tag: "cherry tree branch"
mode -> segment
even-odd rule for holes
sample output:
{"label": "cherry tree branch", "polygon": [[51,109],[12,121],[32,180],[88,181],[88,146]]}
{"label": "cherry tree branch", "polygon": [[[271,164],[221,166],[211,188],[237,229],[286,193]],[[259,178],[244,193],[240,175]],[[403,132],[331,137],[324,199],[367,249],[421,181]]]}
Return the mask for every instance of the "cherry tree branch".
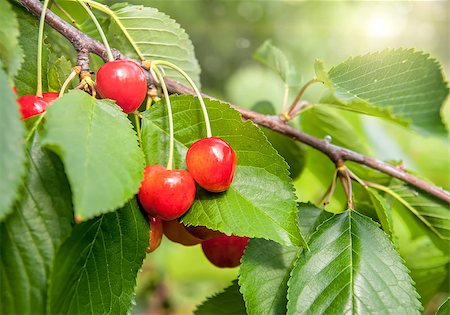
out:
{"label": "cherry tree branch", "polygon": [[[335,164],[339,164],[345,161],[352,161],[366,166],[401,180],[434,196],[450,204],[450,193],[428,182],[418,178],[400,168],[390,164],[332,144],[327,141],[312,136],[291,127],[281,120],[276,116],[263,115],[220,100],[219,101],[229,104],[229,105],[240,112],[243,118],[250,120],[257,124],[268,128],[297,140],[327,155]],[[101,57],[105,62],[108,61],[106,50],[103,44],[85,34],[74,27],[49,10],[46,15],[46,23],[60,33],[72,44],[79,55],[79,61],[83,60],[82,68],[86,70],[86,53],[92,53]],[[170,79],[165,80],[170,93],[189,94],[194,95],[194,91],[190,88]],[[36,16],[40,16],[42,5],[38,0],[19,0],[19,2]],[[114,59],[126,59],[126,56],[122,54],[117,50],[113,50]],[[157,85],[148,72],[149,85]],[[204,96],[212,99],[216,98],[204,94]]]}

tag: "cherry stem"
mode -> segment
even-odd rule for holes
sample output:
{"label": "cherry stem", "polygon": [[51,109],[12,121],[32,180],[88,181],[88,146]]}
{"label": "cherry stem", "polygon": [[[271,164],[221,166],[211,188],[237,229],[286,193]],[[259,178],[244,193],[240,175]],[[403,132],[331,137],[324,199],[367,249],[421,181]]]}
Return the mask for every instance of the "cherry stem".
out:
{"label": "cherry stem", "polygon": [[49,0],[45,0],[43,4],[43,5],[39,22],[38,39],[37,63],[37,81],[36,96],[41,97],[42,97],[42,65],[43,43],[44,29],[45,21],[45,17],[47,9],[49,2]]}
{"label": "cherry stem", "polygon": [[26,138],[25,139],[25,143],[29,143],[28,142],[37,129],[40,124],[43,120],[44,116],[45,116],[46,112],[43,112],[36,121],[31,129],[28,133]]}
{"label": "cherry stem", "polygon": [[53,0],[52,2],[55,7],[61,11],[61,13],[65,15],[71,22],[76,28],[80,29],[81,27],[73,17],[60,5],[55,1],[57,0]]}
{"label": "cherry stem", "polygon": [[81,67],[79,66],[72,68],[72,71],[68,77],[67,77],[62,86],[59,93],[59,97],[63,96],[63,93],[64,95],[66,89],[70,82],[74,77],[80,73],[81,69]]}
{"label": "cherry stem", "polygon": [[193,89],[199,100],[202,110],[205,122],[206,128],[207,138],[213,137],[212,136],[212,134],[210,122],[206,106],[203,99],[202,95],[193,81],[186,72],[185,73],[182,69],[175,65],[169,62],[161,60],[154,60],[156,61],[152,61],[152,65],[161,65],[166,66],[175,70],[178,72],[186,79]]}
{"label": "cherry stem", "polygon": [[172,109],[169,96],[168,90],[163,77],[160,70],[155,66],[152,67],[152,68],[154,72],[157,76],[162,88],[164,94],[165,100],[167,106],[169,121],[169,159],[167,165],[167,170],[172,170],[173,168],[174,143],[174,137],[173,116]]}
{"label": "cherry stem", "polygon": [[139,143],[142,148],[142,141],[141,130],[141,126],[139,114],[138,112],[134,112],[133,114],[134,116],[136,129]]}
{"label": "cherry stem", "polygon": [[315,83],[319,82],[323,82],[322,81],[316,78],[312,78],[314,79],[309,80],[301,89],[294,100],[290,106],[287,111],[282,114],[285,118],[286,117],[292,118],[292,112],[304,94],[308,87]]}
{"label": "cherry stem", "polygon": [[110,47],[105,34],[102,28],[97,19],[89,7],[81,0],[77,0],[83,7],[90,17],[94,23],[101,37],[107,53],[109,61],[114,61],[114,58]]}

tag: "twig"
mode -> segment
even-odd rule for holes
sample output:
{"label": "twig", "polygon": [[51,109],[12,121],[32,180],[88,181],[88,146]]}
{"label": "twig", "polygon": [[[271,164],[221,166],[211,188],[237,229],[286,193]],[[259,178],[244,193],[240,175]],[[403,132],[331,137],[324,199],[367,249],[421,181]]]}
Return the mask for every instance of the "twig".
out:
{"label": "twig", "polygon": [[[438,198],[450,204],[450,193],[430,183],[420,179],[393,165],[384,162],[338,146],[331,144],[324,140],[309,135],[289,126],[275,116],[264,115],[227,103],[232,107],[240,112],[243,118],[250,120],[259,125],[266,127],[297,140],[318,150],[324,153],[335,163],[340,160],[344,161],[348,160],[361,164],[379,171],[401,180]],[[97,54],[106,61],[108,60],[105,48],[101,43],[93,39],[75,28],[49,10],[46,15],[46,22],[71,42],[74,47],[78,52],[84,49],[91,53]],[[173,80],[165,79],[169,92],[180,94],[188,94],[195,95],[193,90]],[[41,11],[42,5],[38,0],[19,0],[22,4],[34,14],[39,16]],[[113,54],[115,59],[125,59],[127,58],[118,51],[113,49]],[[149,85],[156,85],[155,82],[147,71]],[[205,94],[204,94],[202,96],[218,100]]]}

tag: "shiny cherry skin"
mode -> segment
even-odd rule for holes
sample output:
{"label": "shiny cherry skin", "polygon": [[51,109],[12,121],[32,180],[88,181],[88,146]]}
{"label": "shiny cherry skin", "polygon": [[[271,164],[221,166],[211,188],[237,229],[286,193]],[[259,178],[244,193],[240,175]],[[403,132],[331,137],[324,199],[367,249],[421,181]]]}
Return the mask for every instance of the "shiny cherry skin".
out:
{"label": "shiny cherry skin", "polygon": [[150,244],[148,249],[147,247],[147,253],[150,253],[157,249],[160,245],[163,233],[163,225],[161,220],[157,218],[153,217],[149,215],[148,217],[148,221],[150,226]]}
{"label": "shiny cherry skin", "polygon": [[96,86],[97,90],[102,97],[114,100],[123,110],[127,114],[135,111],[145,99],[147,92],[147,83],[144,71],[138,64],[130,60],[117,60],[104,63],[96,73]]}
{"label": "shiny cherry skin", "polygon": [[240,265],[240,260],[248,243],[249,238],[245,237],[223,235],[218,237],[207,240],[202,243],[202,249],[205,255],[211,263],[218,267],[223,268],[231,268],[236,267]]}
{"label": "shiny cherry skin", "polygon": [[224,234],[218,231],[207,228],[204,226],[185,226],[186,230],[192,235],[197,238],[203,240],[207,240],[220,236],[224,235]]}
{"label": "shiny cherry skin", "polygon": [[53,92],[45,92],[41,98],[35,95],[24,95],[18,98],[19,109],[23,119],[43,113],[48,105],[59,97],[59,93]]}
{"label": "shiny cherry skin", "polygon": [[177,220],[173,220],[169,221],[163,221],[162,223],[163,227],[164,235],[173,242],[181,244],[185,246],[191,246],[196,245],[202,242],[202,239],[197,238],[189,232],[185,226]]}
{"label": "shiny cherry skin", "polygon": [[184,214],[190,207],[194,201],[196,190],[195,183],[191,175],[187,172],[183,170],[170,170],[158,165],[150,165],[145,168],[143,182],[142,180],[138,195],[139,200],[142,206],[150,215],[163,220],[173,220]]}
{"label": "shiny cherry skin", "polygon": [[237,161],[236,154],[230,145],[222,139],[215,137],[211,137],[209,138],[204,138],[197,141],[189,148],[186,157],[186,164],[189,172],[197,183],[203,188],[211,192],[222,192],[228,189],[231,184],[234,177]]}

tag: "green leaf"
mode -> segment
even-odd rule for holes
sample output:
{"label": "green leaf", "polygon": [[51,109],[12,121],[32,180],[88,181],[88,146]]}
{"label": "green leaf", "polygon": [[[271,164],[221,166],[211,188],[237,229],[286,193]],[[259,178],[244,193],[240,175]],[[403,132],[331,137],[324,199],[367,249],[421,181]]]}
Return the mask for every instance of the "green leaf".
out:
{"label": "green leaf", "polygon": [[13,203],[16,199],[17,190],[22,180],[22,176],[24,172],[24,164],[25,158],[23,142],[24,132],[24,127],[20,119],[16,98],[8,81],[6,73],[0,68],[0,153],[0,222],[11,212]]}
{"label": "green leaf", "polygon": [[134,199],[116,212],[106,214],[76,226],[69,237],[62,245],[57,253],[53,266],[53,271],[50,278],[49,301],[47,309],[49,314],[126,314],[130,309],[134,295],[137,272],[141,267],[149,242],[149,226]]}
{"label": "green leaf", "polygon": [[[23,63],[18,73],[15,78],[15,84],[19,95],[32,94],[36,94],[37,82],[37,58],[38,36],[38,19],[33,15],[24,9],[14,5],[15,12],[19,21],[20,33],[19,42],[24,54]],[[48,90],[47,76],[48,54],[48,46],[44,43],[43,47],[42,64],[42,76],[43,92]]]}
{"label": "green leaf", "polygon": [[[222,138],[231,144],[237,155],[238,163],[232,185],[226,192],[218,194],[210,193],[198,188],[195,203],[181,221],[188,225],[201,225],[229,234],[270,239],[285,245],[302,244],[303,241],[296,223],[296,204],[291,181],[288,175],[287,165],[271,146],[259,129],[250,121],[243,122],[239,113],[223,103],[206,99],[206,104],[211,122],[213,135]],[[175,155],[174,160],[176,168],[185,168],[185,157],[188,147],[193,143],[206,135],[202,113],[197,99],[191,96],[172,96],[171,99],[174,115],[175,145]],[[161,101],[143,114],[143,146],[148,164],[166,165],[168,156],[168,120],[165,106]]]}
{"label": "green leaf", "polygon": [[0,29],[0,61],[3,68],[8,73],[10,77],[14,77],[18,70],[23,59],[23,52],[19,46],[19,25],[14,12],[12,9],[11,4],[6,0],[0,0],[0,7],[2,8],[0,11],[0,21],[2,21],[2,25]]}
{"label": "green leaf", "polygon": [[303,314],[307,313],[320,314],[364,314],[369,313],[396,314],[420,314],[419,310],[421,306],[407,270],[386,235],[368,218],[353,211],[347,211],[342,214],[334,216],[323,223],[311,237],[309,244],[310,250],[301,254],[292,272],[288,284],[289,288],[288,295],[287,314]]}
{"label": "green leaf", "polygon": [[76,216],[81,220],[85,220],[100,214],[115,210],[120,207],[138,191],[143,175],[143,155],[138,143],[137,137],[127,116],[115,104],[108,100],[96,100],[89,95],[79,90],[73,90],[55,101],[47,108],[46,135],[43,143],[57,153],[63,161],[73,192],[73,200]]}
{"label": "green leaf", "polygon": [[22,198],[15,203],[13,212],[0,226],[0,241],[1,245],[0,256],[1,265],[0,270],[0,314],[44,314],[48,287],[47,282],[51,267],[51,263],[59,246],[70,234],[73,215],[70,188],[61,163],[57,156],[41,147],[39,137],[35,136],[28,152],[28,175],[22,189],[23,191]]}
{"label": "green leaf", "polygon": [[202,304],[198,306],[194,313],[196,315],[243,315],[247,314],[242,296],[239,291],[239,286],[236,279],[230,286],[226,288],[221,292],[205,300]]}
{"label": "green leaf", "polygon": [[[301,249],[291,246],[284,246],[272,241],[260,239],[251,239],[245,251],[239,273],[239,282],[246,305],[248,314],[286,314],[287,296],[286,298],[288,288],[287,284],[289,277],[297,256]],[[332,215],[317,208],[311,204],[300,204],[299,209],[298,220],[300,227],[306,238],[313,232],[318,225]]]}
{"label": "green leaf", "polygon": [[377,214],[379,220],[383,229],[390,238],[392,240],[394,240],[393,222],[392,211],[391,207],[387,203],[386,201],[375,189],[368,187],[367,190],[372,204]]}
{"label": "green leaf", "polygon": [[[192,43],[184,29],[170,17],[156,9],[139,5],[128,5],[121,3],[113,6],[110,11],[113,16],[108,33],[111,38],[111,45],[119,49],[124,53],[135,58],[139,59],[129,40],[123,35],[123,30],[125,30],[134,44],[141,52],[144,58],[150,60],[165,60],[175,64],[186,72],[199,87],[200,85],[200,68],[194,52],[194,48]],[[166,73],[169,77],[181,82],[186,83],[185,79],[178,73],[167,68]]]}
{"label": "green leaf", "polygon": [[372,115],[379,110],[377,116],[388,117],[406,125],[410,124],[418,130],[435,133],[445,134],[445,128],[440,115],[440,110],[449,91],[438,62],[427,54],[409,49],[397,49],[395,50],[386,50],[361,56],[354,57],[332,68],[328,73],[328,79],[337,99],[354,110],[360,106],[360,111]]}
{"label": "green leaf", "polygon": [[[305,161],[305,150],[300,142],[267,128],[260,126],[260,128],[264,133],[264,134],[272,145],[277,151],[285,160],[289,165],[289,169],[291,178],[295,178],[299,176],[304,167]],[[259,102],[252,107],[252,110],[263,114],[270,115],[276,115],[275,109],[272,103],[264,101],[261,102]]]}
{"label": "green leaf", "polygon": [[323,61],[319,59],[316,59],[314,65],[315,73],[317,78],[325,84],[327,85],[331,85],[331,82],[329,81],[328,74],[325,68],[325,65]]}
{"label": "green leaf", "polygon": [[[49,91],[59,92],[62,86],[66,79],[72,71],[72,65],[70,61],[64,56],[57,58],[54,54],[50,54],[50,60],[48,70],[48,85]],[[71,85],[70,83],[67,89],[70,89]]]}
{"label": "green leaf", "polygon": [[447,203],[430,195],[426,192],[415,190],[411,187],[407,185],[400,184],[398,185],[391,185],[389,188],[399,197],[404,201],[403,205],[405,206],[417,217],[432,231],[438,236],[443,239],[450,240],[450,209]]}
{"label": "green leaf", "polygon": [[271,40],[266,40],[255,52],[253,56],[255,60],[256,60],[267,66],[280,75],[281,78],[287,86],[298,86],[301,82],[301,78],[297,73],[294,66],[290,64],[285,54],[278,48],[272,44]]}
{"label": "green leaf", "polygon": [[448,315],[450,313],[450,309],[449,304],[450,298],[447,298],[445,302],[441,305],[440,306],[436,314],[437,315]]}

